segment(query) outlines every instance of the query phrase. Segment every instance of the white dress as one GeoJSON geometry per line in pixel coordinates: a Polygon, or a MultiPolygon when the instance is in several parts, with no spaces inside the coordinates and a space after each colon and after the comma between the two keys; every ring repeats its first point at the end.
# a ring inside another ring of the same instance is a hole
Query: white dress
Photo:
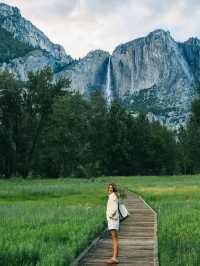
{"type": "Polygon", "coordinates": [[[109,195],[109,196],[107,204],[106,216],[108,224],[108,230],[110,230],[114,229],[119,230],[119,220],[118,203],[118,199],[114,192],[110,194],[109,195]]]}

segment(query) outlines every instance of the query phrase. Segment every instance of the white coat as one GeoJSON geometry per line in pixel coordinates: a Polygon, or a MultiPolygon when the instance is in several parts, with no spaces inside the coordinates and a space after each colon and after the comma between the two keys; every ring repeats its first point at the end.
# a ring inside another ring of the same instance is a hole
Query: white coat
{"type": "Polygon", "coordinates": [[[115,194],[114,192],[110,194],[109,195],[107,203],[106,216],[108,224],[108,228],[109,230],[114,229],[119,229],[119,220],[118,203],[118,198],[115,194]]]}
{"type": "Polygon", "coordinates": [[[119,218],[118,207],[118,199],[114,192],[110,194],[109,195],[107,203],[107,208],[106,212],[107,220],[111,218],[115,220],[117,220],[119,218]]]}

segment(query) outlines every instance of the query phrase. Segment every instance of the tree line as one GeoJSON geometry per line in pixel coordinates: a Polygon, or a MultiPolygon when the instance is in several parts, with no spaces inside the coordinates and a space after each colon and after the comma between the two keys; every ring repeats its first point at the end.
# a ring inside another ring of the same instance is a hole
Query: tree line
{"type": "Polygon", "coordinates": [[[5,71],[0,73],[0,177],[4,178],[17,177],[61,177],[74,176],[85,177],[115,175],[164,175],[196,173],[200,170],[199,160],[200,156],[200,98],[194,101],[192,107],[192,114],[186,128],[181,128],[178,138],[174,132],[168,129],[157,121],[150,122],[147,118],[146,114],[141,112],[135,117],[115,99],[109,107],[100,91],[94,91],[89,99],[85,99],[80,93],[69,91],[70,84],[69,80],[62,78],[54,80],[52,71],[48,66],[41,70],[36,72],[30,72],[26,82],[19,81],[10,73],[5,71]]]}

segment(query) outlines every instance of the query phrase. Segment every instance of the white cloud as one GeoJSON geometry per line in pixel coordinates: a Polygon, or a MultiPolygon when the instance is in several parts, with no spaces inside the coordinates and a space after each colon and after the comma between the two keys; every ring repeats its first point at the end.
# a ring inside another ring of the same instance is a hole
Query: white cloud
{"type": "Polygon", "coordinates": [[[147,34],[154,29],[161,28],[169,30],[174,38],[178,40],[184,40],[192,36],[200,36],[200,29],[198,26],[200,23],[200,2],[197,0],[170,0],[166,1],[152,0],[60,0],[43,0],[39,1],[31,0],[8,0],[3,2],[19,7],[23,15],[39,28],[54,42],[62,44],[65,48],[67,53],[75,57],[81,57],[91,50],[100,48],[111,52],[119,44],[147,34]]]}

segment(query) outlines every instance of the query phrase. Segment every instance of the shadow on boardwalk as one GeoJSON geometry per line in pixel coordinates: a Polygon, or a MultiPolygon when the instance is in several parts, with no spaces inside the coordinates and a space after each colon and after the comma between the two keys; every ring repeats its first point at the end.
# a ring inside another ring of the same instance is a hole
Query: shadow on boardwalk
{"type": "MultiPolygon", "coordinates": [[[[152,210],[150,206],[146,204],[142,198],[138,196],[131,192],[129,192],[125,203],[130,214],[129,218],[120,224],[119,237],[119,244],[120,248],[119,253],[119,259],[120,263],[114,265],[133,266],[158,266],[157,237],[157,217],[156,213],[152,210]]],[[[112,253],[112,245],[110,233],[106,230],[100,237],[93,241],[90,247],[82,253],[72,265],[73,266],[104,266],[109,265],[105,262],[111,257],[112,253]]]]}

